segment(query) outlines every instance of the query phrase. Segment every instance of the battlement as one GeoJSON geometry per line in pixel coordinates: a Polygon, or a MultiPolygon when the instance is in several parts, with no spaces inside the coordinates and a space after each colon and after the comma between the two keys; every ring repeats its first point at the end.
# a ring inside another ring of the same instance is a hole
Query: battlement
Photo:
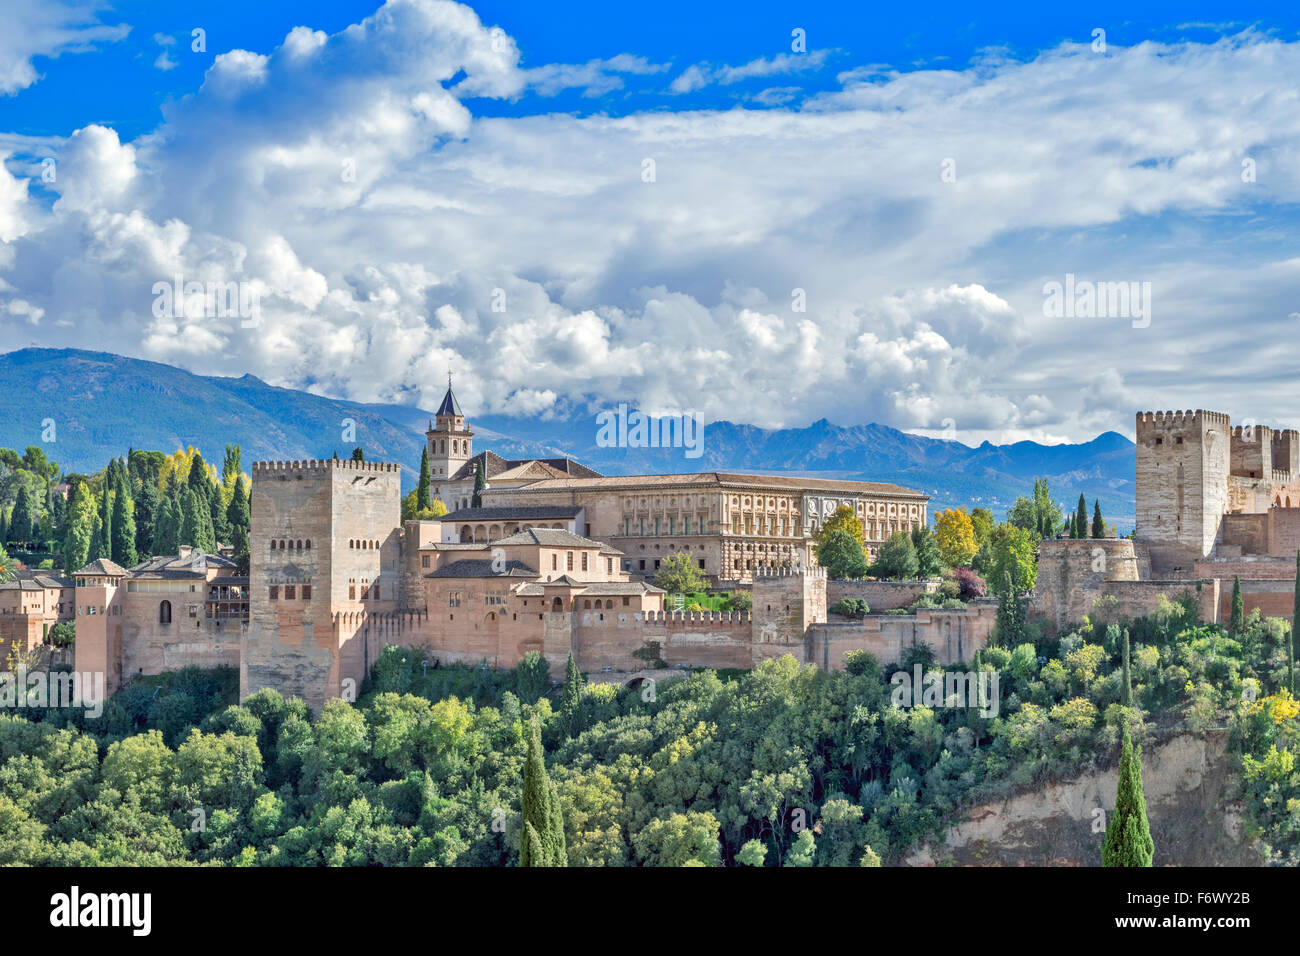
{"type": "Polygon", "coordinates": [[[661,611],[648,610],[644,612],[643,621],[649,623],[688,625],[699,626],[703,625],[748,623],[752,621],[752,613],[745,611],[661,611]]]}
{"type": "Polygon", "coordinates": [[[1193,410],[1150,411],[1138,412],[1136,418],[1138,430],[1145,430],[1165,428],[1183,428],[1192,427],[1202,424],[1216,424],[1230,429],[1230,416],[1225,413],[1197,409],[1193,410]]]}
{"type": "Polygon", "coordinates": [[[1300,432],[1294,429],[1276,429],[1272,431],[1272,440],[1275,445],[1281,445],[1297,441],[1300,437],[1300,432]]]}
{"type": "Polygon", "coordinates": [[[333,471],[352,473],[400,473],[401,466],[396,463],[329,458],[316,460],[270,461],[256,462],[252,464],[253,477],[289,477],[299,475],[324,476],[333,471]]]}
{"type": "Polygon", "coordinates": [[[811,578],[826,578],[826,569],[821,567],[810,567],[808,568],[770,568],[754,569],[753,576],[755,581],[766,578],[788,578],[805,576],[811,578]]]}
{"type": "Polygon", "coordinates": [[[1248,442],[1254,441],[1262,442],[1267,436],[1273,444],[1279,443],[1279,433],[1275,431],[1269,426],[1253,425],[1239,425],[1233,426],[1231,434],[1234,440],[1248,442]]]}

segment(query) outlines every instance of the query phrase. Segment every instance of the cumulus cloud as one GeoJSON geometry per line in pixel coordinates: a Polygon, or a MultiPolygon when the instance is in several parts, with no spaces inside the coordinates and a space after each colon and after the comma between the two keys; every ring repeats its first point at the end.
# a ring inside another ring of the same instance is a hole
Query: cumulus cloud
{"type": "Polygon", "coordinates": [[[33,60],[37,57],[57,57],[64,53],[78,53],[93,49],[100,44],[115,42],[125,37],[131,28],[126,24],[110,25],[99,22],[101,13],[109,4],[93,1],[81,3],[52,0],[8,0],[0,8],[0,94],[12,95],[36,83],[40,77],[33,60]]]}
{"type": "MultiPolygon", "coordinates": [[[[219,52],[198,90],[167,105],[159,129],[126,143],[107,126],[87,125],[61,143],[52,207],[35,201],[27,183],[40,170],[9,159],[0,172],[0,336],[126,352],[207,372],[243,374],[365,401],[438,402],[450,366],[467,410],[527,414],[627,399],[657,414],[686,410],[768,426],[879,421],[925,431],[955,420],[961,436],[1084,437],[1130,419],[1135,405],[1206,403],[1165,400],[1190,364],[1219,370],[1250,361],[1260,383],[1286,380],[1285,354],[1253,336],[1262,327],[1277,342],[1294,333],[1296,266],[1244,224],[1300,197],[1300,117],[1278,79],[1300,68],[1300,46],[1247,33],[1208,44],[1111,48],[1104,57],[1070,44],[1021,62],[991,57],[963,70],[845,71],[836,90],[791,107],[588,115],[482,116],[477,100],[592,88],[663,68],[633,56],[526,68],[505,26],[483,23],[471,8],[440,0],[392,0],[370,17],[333,35],[300,25],[275,49],[219,52]],[[1044,313],[1042,286],[1071,272],[1103,281],[1152,281],[1155,309],[1149,328],[1115,319],[1061,321],[1044,313]],[[238,282],[258,298],[259,318],[154,309],[156,283],[238,282]],[[1242,159],[1256,161],[1257,181],[1242,181],[1242,159]],[[1203,250],[1223,241],[1224,253],[1208,263],[1203,250]]],[[[1265,419],[1286,414],[1287,390],[1239,384],[1214,391],[1265,419]]],[[[796,69],[777,56],[730,69],[699,66],[700,82],[724,84],[796,69]]]]}

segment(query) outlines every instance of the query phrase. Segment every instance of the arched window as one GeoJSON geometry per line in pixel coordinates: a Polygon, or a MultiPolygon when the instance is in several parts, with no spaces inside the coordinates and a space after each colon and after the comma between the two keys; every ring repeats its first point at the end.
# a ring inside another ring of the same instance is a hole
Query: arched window
{"type": "Polygon", "coordinates": [[[563,611],[563,600],[558,596],[553,599],[552,606],[552,612],[558,613],[563,611]]]}
{"type": "Polygon", "coordinates": [[[272,550],[276,550],[276,542],[273,538],[270,543],[270,549],[272,550]]]}
{"type": "Polygon", "coordinates": [[[590,599],[584,601],[584,609],[591,609],[592,605],[590,599]]]}
{"type": "Polygon", "coordinates": [[[311,543],[310,539],[307,539],[305,543],[305,549],[310,550],[311,548],[311,543]]]}
{"type": "Polygon", "coordinates": [[[164,599],[159,606],[159,624],[170,624],[172,620],[172,609],[170,601],[164,599]]]}
{"type": "Polygon", "coordinates": [[[296,549],[298,550],[302,550],[303,548],[303,543],[300,539],[296,543],[296,549]]]}

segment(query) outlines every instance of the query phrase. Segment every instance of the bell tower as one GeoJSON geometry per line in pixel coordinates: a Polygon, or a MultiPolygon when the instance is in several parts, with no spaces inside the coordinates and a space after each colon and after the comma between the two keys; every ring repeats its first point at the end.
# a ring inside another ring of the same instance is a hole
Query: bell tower
{"type": "Polygon", "coordinates": [[[473,434],[453,393],[449,372],[447,392],[426,434],[431,483],[435,486],[449,480],[452,475],[473,457],[472,442],[473,434]]]}

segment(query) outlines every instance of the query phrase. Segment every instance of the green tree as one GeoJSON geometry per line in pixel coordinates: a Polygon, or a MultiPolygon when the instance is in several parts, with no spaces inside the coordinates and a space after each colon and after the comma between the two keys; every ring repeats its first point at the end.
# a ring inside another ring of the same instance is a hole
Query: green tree
{"type": "Polygon", "coordinates": [[[430,507],[430,471],[427,444],[422,451],[420,471],[417,487],[417,511],[430,507]]]}
{"type": "Polygon", "coordinates": [[[1234,580],[1230,615],[1229,632],[1234,638],[1239,638],[1243,631],[1245,618],[1244,607],[1244,601],[1239,576],[1234,575],[1234,580]]]}
{"type": "Polygon", "coordinates": [[[1130,650],[1130,637],[1128,628],[1124,628],[1122,637],[1123,641],[1122,648],[1122,669],[1121,702],[1126,707],[1132,706],[1132,696],[1130,650]]]}
{"type": "Polygon", "coordinates": [[[1087,538],[1088,520],[1085,496],[1081,493],[1079,497],[1075,518],[1076,536],[1079,538],[1087,538]]]}
{"type": "Polygon", "coordinates": [[[524,770],[521,804],[523,823],[519,861],[520,867],[567,866],[562,821],[558,804],[558,795],[547,774],[541,742],[540,724],[535,716],[529,721],[529,736],[527,754],[524,770]]]}
{"type": "Polygon", "coordinates": [[[142,477],[133,498],[134,520],[136,528],[136,550],[138,558],[148,558],[154,554],[155,539],[158,514],[161,503],[156,480],[147,474],[142,477]]]}
{"type": "Polygon", "coordinates": [[[161,499],[155,523],[153,553],[159,555],[176,555],[181,544],[182,524],[182,516],[177,512],[174,499],[170,495],[161,499]]]}
{"type": "Polygon", "coordinates": [[[1048,481],[1044,478],[1035,478],[1032,497],[1019,496],[1007,513],[1007,522],[1032,534],[1041,534],[1060,525],[1062,518],[1061,508],[1051,499],[1048,481]]]}
{"type": "Polygon", "coordinates": [[[697,593],[706,589],[707,581],[701,573],[689,553],[683,550],[669,555],[662,560],[652,579],[654,586],[674,594],[697,593]]]}
{"type": "Polygon", "coordinates": [[[481,496],[482,492],[486,489],[486,480],[484,466],[484,460],[480,457],[477,463],[476,468],[475,480],[471,502],[471,507],[478,508],[482,507],[481,496]]]}
{"type": "Polygon", "coordinates": [[[1290,652],[1288,674],[1288,690],[1294,696],[1295,691],[1294,678],[1295,661],[1300,657],[1300,549],[1297,553],[1297,569],[1295,582],[1291,639],[1288,646],[1290,652]]]}
{"type": "Polygon", "coordinates": [[[944,569],[935,538],[927,524],[919,524],[912,529],[911,537],[917,560],[917,573],[920,578],[930,578],[939,576],[944,569]]]}
{"type": "Polygon", "coordinates": [[[837,530],[847,531],[861,547],[865,544],[864,529],[862,523],[856,516],[853,509],[846,505],[841,505],[820,525],[813,537],[814,549],[827,542],[832,534],[837,530]]]}
{"type": "Polygon", "coordinates": [[[825,569],[829,578],[839,580],[865,577],[870,568],[860,542],[854,539],[851,532],[841,527],[831,531],[824,541],[814,546],[818,564],[825,569]]]}
{"type": "Polygon", "coordinates": [[[239,444],[226,444],[222,472],[222,482],[224,483],[242,474],[242,450],[239,444]]]}
{"type": "Polygon", "coordinates": [[[525,703],[534,705],[550,685],[549,666],[545,658],[538,651],[528,651],[516,667],[516,688],[519,698],[525,703]]]}
{"type": "Polygon", "coordinates": [[[900,531],[892,535],[880,548],[875,564],[871,567],[871,572],[878,577],[889,579],[907,580],[914,579],[918,572],[918,563],[917,554],[910,535],[906,532],[900,531]]]}
{"type": "Polygon", "coordinates": [[[1127,722],[1124,727],[1116,804],[1108,823],[1102,849],[1103,865],[1109,867],[1150,867],[1153,863],[1154,844],[1149,829],[1141,776],[1141,747],[1133,747],[1127,722]]]}
{"type": "Polygon", "coordinates": [[[1004,647],[1018,647],[1023,640],[1027,613],[1025,601],[1019,589],[1015,585],[1009,570],[1004,570],[998,593],[999,601],[995,619],[995,632],[998,644],[1004,647]]]}
{"type": "Polygon", "coordinates": [[[1036,582],[1036,540],[1029,531],[1009,524],[1000,524],[993,532],[991,539],[991,562],[987,577],[992,589],[997,592],[1008,575],[1014,587],[1020,590],[1032,590],[1036,582]]]}
{"type": "Polygon", "coordinates": [[[124,568],[129,568],[137,563],[136,540],[136,531],[133,503],[128,493],[129,479],[124,470],[117,473],[117,484],[113,499],[113,511],[111,525],[111,559],[124,568]]]}
{"type": "Polygon", "coordinates": [[[577,737],[583,731],[583,692],[584,682],[571,651],[566,666],[566,671],[561,694],[560,715],[567,737],[577,737]]]}
{"type": "Polygon", "coordinates": [[[20,484],[9,521],[8,536],[8,541],[12,543],[26,543],[32,541],[33,519],[30,498],[25,485],[20,484]]]}
{"type": "Polygon", "coordinates": [[[355,447],[351,456],[351,460],[356,461],[364,461],[364,455],[363,450],[359,447],[355,447]]]}
{"type": "Polygon", "coordinates": [[[249,549],[249,531],[251,522],[248,491],[241,473],[235,479],[234,490],[226,512],[226,519],[230,532],[230,542],[236,556],[247,554],[249,549]]]}
{"type": "Polygon", "coordinates": [[[1101,539],[1105,538],[1105,525],[1100,511],[1099,500],[1094,499],[1094,510],[1091,528],[1091,537],[1094,539],[1101,539]]]}
{"type": "Polygon", "coordinates": [[[79,483],[74,491],[66,525],[63,549],[63,564],[65,574],[71,575],[80,570],[88,563],[94,524],[94,501],[87,486],[83,483],[79,483]]]}

